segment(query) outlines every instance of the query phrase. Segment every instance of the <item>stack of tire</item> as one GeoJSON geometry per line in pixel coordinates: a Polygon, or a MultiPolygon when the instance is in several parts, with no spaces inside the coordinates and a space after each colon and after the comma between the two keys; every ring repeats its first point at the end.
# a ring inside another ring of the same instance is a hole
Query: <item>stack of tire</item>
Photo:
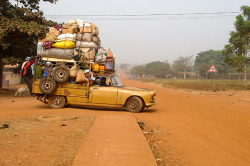
{"type": "Polygon", "coordinates": [[[53,67],[52,74],[51,72],[52,77],[46,76],[48,77],[44,77],[40,80],[39,87],[41,92],[45,94],[50,94],[55,91],[57,82],[58,83],[62,83],[65,82],[69,79],[69,75],[70,71],[68,67],[61,65],[63,66],[58,66],[54,68],[53,67]]]}

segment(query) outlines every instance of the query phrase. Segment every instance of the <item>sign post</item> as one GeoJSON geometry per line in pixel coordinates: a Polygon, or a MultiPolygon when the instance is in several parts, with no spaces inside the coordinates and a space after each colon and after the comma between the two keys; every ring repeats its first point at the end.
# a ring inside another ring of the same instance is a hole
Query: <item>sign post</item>
{"type": "Polygon", "coordinates": [[[211,88],[213,84],[213,77],[214,73],[218,72],[217,71],[214,65],[212,65],[209,70],[208,72],[210,73],[211,83],[211,88]]]}

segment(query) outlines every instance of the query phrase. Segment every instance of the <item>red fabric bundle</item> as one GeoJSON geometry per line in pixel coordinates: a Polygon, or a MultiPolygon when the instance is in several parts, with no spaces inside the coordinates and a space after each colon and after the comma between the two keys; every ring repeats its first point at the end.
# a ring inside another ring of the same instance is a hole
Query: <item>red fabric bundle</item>
{"type": "Polygon", "coordinates": [[[44,50],[48,49],[53,48],[54,42],[50,41],[44,41],[42,45],[44,50]]]}

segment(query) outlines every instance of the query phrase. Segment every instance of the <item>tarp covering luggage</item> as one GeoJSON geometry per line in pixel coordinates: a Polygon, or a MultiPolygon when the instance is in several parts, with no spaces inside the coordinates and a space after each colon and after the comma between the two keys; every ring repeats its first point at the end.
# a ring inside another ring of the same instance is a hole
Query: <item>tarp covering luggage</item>
{"type": "Polygon", "coordinates": [[[45,56],[47,55],[48,57],[62,59],[72,59],[74,55],[74,49],[64,49],[54,48],[50,48],[52,49],[48,49],[44,51],[45,56]]]}

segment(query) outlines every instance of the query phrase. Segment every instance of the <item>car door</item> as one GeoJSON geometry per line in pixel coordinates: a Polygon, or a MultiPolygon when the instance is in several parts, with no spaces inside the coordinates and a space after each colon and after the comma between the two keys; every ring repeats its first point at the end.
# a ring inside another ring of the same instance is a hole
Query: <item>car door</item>
{"type": "Polygon", "coordinates": [[[61,95],[63,95],[67,97],[67,100],[69,104],[81,104],[88,103],[89,101],[89,87],[79,84],[74,84],[66,82],[57,86],[61,87],[56,89],[61,89],[61,95]]]}
{"type": "Polygon", "coordinates": [[[118,91],[116,87],[102,86],[91,86],[90,89],[90,95],[89,102],[95,104],[103,104],[116,105],[117,103],[117,99],[118,91]]]}

